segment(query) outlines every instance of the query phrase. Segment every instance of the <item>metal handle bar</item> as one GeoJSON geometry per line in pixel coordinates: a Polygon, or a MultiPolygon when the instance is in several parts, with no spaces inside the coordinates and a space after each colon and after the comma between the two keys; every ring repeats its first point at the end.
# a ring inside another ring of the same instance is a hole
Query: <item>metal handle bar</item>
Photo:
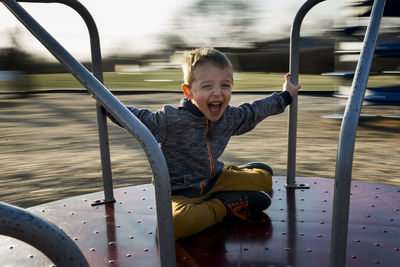
{"type": "Polygon", "coordinates": [[[58,266],[85,266],[89,267],[89,265],[81,251],[74,241],[59,228],[52,223],[34,214],[20,208],[10,205],[4,203],[0,203],[0,234],[12,237],[26,242],[45,254],[52,262],[58,266]]]}
{"type": "Polygon", "coordinates": [[[359,60],[356,69],[351,88],[351,93],[348,100],[343,118],[340,132],[335,173],[335,185],[333,206],[332,225],[330,263],[330,267],[345,266],[347,241],[348,224],[350,197],[351,177],[355,138],[363,100],[368,79],[371,64],[373,57],[377,39],[381,20],[386,0],[375,0],[363,44],[359,60]]]}
{"type": "Polygon", "coordinates": [[[160,259],[162,266],[176,266],[173,220],[172,219],[171,194],[169,174],[165,159],[157,142],[150,132],[126,107],[105,88],[103,84],[96,79],[87,69],[74,58],[35,20],[14,0],[2,0],[3,3],[40,42],[50,51],[95,98],[116,118],[118,122],[136,138],[145,152],[151,166],[154,178],[155,195],[159,241],[160,259]]]}
{"type": "MultiPolygon", "coordinates": [[[[41,3],[57,3],[66,5],[75,10],[79,14],[86,24],[89,32],[90,40],[92,64],[94,76],[103,84],[103,76],[101,52],[98,30],[93,18],[87,9],[79,2],[75,0],[17,0],[18,2],[41,3]]],[[[106,117],[101,106],[96,104],[97,121],[99,136],[100,151],[104,193],[104,202],[97,202],[95,203],[114,202],[113,188],[111,167],[110,158],[108,133],[106,117]]]]}

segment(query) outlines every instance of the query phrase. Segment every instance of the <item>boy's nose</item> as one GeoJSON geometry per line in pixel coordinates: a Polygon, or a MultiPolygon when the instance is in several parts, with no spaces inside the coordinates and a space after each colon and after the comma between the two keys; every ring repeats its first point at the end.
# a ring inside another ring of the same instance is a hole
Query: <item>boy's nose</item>
{"type": "Polygon", "coordinates": [[[222,89],[218,87],[217,87],[213,90],[212,95],[222,95],[222,89]]]}

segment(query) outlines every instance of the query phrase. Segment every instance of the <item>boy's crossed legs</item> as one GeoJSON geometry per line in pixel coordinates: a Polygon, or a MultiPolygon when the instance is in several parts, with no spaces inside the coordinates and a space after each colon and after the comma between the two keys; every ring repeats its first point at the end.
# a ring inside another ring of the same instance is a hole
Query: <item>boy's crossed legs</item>
{"type": "MultiPolygon", "coordinates": [[[[271,173],[263,169],[250,169],[231,166],[221,172],[215,184],[204,196],[193,198],[178,195],[172,196],[172,208],[175,232],[175,238],[177,239],[195,234],[219,222],[225,217],[235,211],[234,203],[241,201],[256,205],[260,211],[268,207],[270,203],[269,196],[263,192],[270,193],[272,189],[272,177],[271,173]],[[263,203],[255,203],[259,200],[263,203]],[[228,205],[233,204],[233,206],[228,205]]],[[[252,210],[252,204],[248,207],[252,210]]]]}

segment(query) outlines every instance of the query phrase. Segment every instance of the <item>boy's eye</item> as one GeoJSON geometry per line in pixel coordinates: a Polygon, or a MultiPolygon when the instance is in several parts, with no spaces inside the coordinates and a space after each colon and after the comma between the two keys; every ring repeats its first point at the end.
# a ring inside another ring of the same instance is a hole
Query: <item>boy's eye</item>
{"type": "Polygon", "coordinates": [[[208,85],[204,85],[200,88],[206,89],[210,89],[213,87],[211,85],[207,84],[208,85]]]}
{"type": "Polygon", "coordinates": [[[231,84],[222,84],[222,88],[230,88],[231,86],[231,84]]]}

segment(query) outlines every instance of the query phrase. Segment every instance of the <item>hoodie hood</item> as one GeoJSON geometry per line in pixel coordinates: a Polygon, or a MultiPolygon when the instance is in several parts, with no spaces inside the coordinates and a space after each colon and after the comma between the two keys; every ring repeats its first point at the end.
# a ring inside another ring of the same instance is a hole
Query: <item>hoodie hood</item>
{"type": "Polygon", "coordinates": [[[192,103],[193,102],[188,99],[189,98],[185,98],[181,100],[178,108],[187,110],[191,113],[196,116],[203,117],[204,117],[204,115],[197,107],[197,106],[192,103]]]}

